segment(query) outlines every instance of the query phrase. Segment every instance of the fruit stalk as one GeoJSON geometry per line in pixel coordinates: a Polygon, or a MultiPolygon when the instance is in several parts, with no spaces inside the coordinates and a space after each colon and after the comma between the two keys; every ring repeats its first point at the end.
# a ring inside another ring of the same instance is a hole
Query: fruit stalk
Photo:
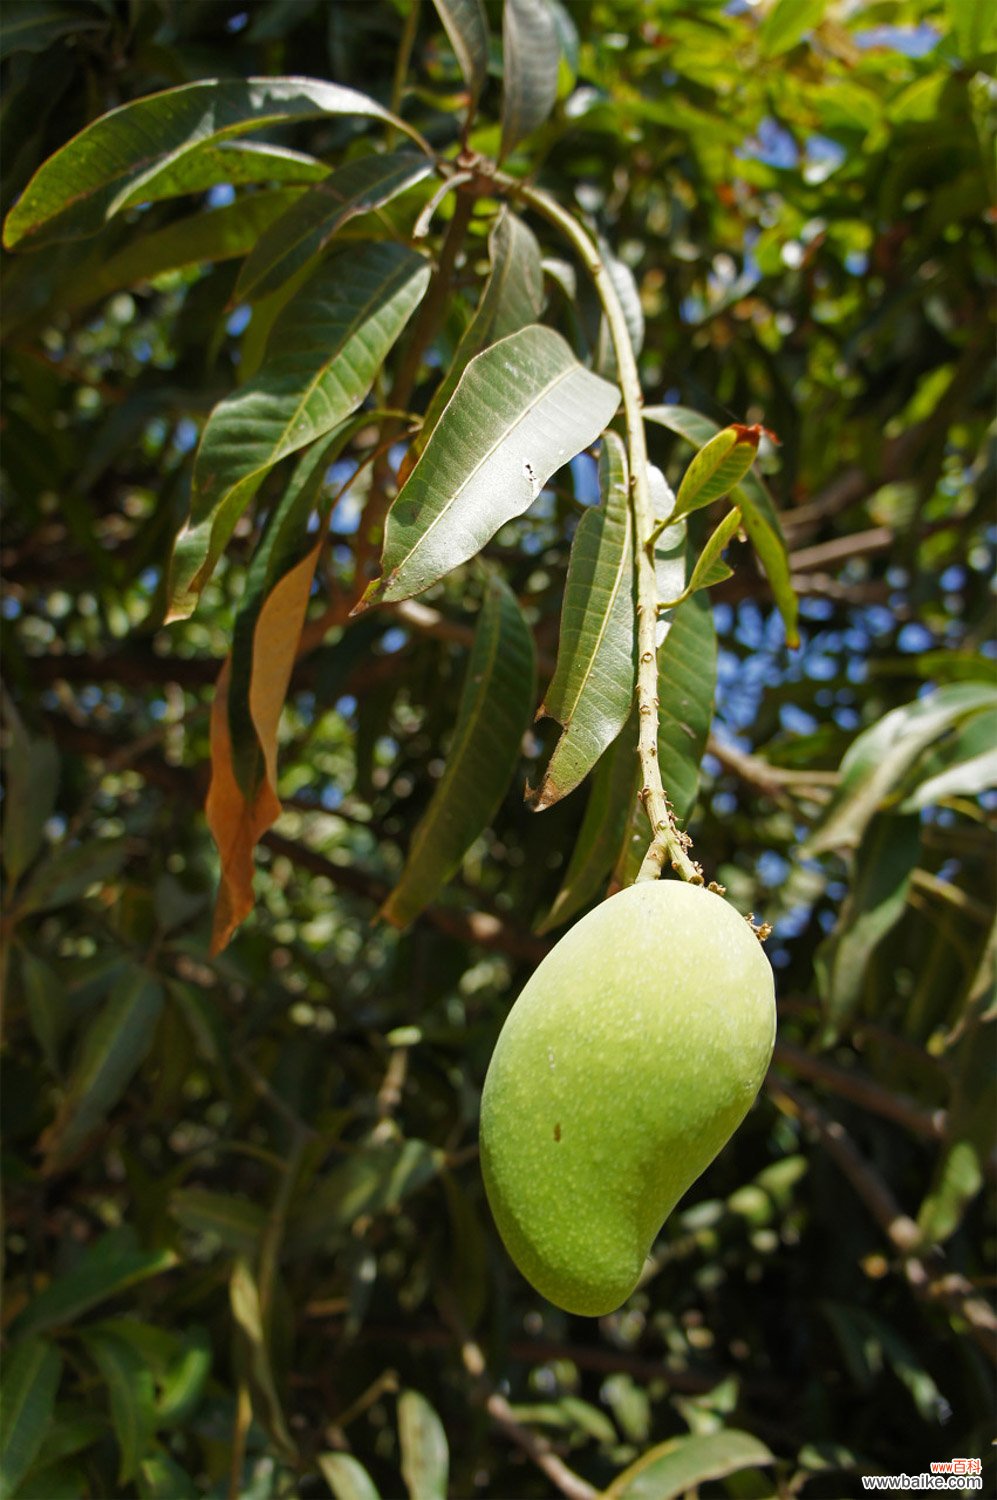
{"type": "Polygon", "coordinates": [[[542,190],[496,173],[496,180],[564,233],[571,240],[592,279],[606,317],[614,348],[625,416],[630,474],[630,495],[637,547],[637,641],[638,659],[636,691],[639,721],[638,752],[642,775],[640,795],[653,835],[636,880],[657,880],[666,862],[686,881],[700,886],[703,882],[702,868],[687,853],[688,839],[676,826],[662,781],[658,755],[658,671],[656,639],[659,597],[655,572],[653,534],[655,525],[648,482],[648,463],[639,374],[621,303],[598,249],[581,225],[542,190]]]}

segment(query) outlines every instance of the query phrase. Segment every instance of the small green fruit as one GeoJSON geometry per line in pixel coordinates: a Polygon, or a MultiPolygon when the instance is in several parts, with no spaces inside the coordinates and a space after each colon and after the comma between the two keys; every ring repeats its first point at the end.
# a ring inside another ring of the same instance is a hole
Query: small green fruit
{"type": "Polygon", "coordinates": [[[681,1196],[713,1159],[745,1116],[761,1085],[775,1044],[773,972],[750,926],[724,899],[705,889],[670,880],[639,883],[610,898],[577,923],[542,961],[506,1019],[488,1070],[481,1106],[481,1162],[489,1202],[506,1247],[522,1273],[545,1297],[569,1312],[597,1316],[615,1310],[635,1288],[654,1237],[681,1196]]]}

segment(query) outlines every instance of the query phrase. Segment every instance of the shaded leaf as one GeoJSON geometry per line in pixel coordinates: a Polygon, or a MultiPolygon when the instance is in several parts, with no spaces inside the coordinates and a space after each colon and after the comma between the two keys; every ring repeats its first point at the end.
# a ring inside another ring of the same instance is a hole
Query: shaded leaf
{"type": "Polygon", "coordinates": [[[203,434],[195,462],[190,519],[175,544],[169,589],[170,619],[183,618],[193,610],[197,597],[241,514],[267,473],[282,459],[333,431],[366,397],[386,355],[424,293],[430,269],[418,254],[394,243],[349,248],[325,263],[285,308],[274,326],[266,362],[259,374],[215,407],[203,434]]]}
{"type": "Polygon", "coordinates": [[[964,796],[972,797],[997,786],[997,711],[985,710],[969,717],[959,726],[950,743],[944,743],[937,752],[916,765],[917,784],[900,805],[903,812],[918,811],[949,797],[964,796]]]}
{"type": "Polygon", "coordinates": [[[350,162],[330,174],[298,200],[261,235],[240,272],[232,301],[252,300],[271,293],[323,250],[345,223],[358,215],[380,207],[426,177],[432,170],[431,164],[421,153],[401,151],[367,156],[350,162]]]}
{"type": "Polygon", "coordinates": [[[402,1473],[410,1500],[447,1500],[449,1457],[446,1435],[441,1421],[433,1407],[419,1392],[410,1389],[403,1391],[398,1400],[398,1420],[402,1473]]]}
{"type": "Polygon", "coordinates": [[[4,714],[7,742],[4,758],[5,794],[3,801],[3,867],[9,883],[15,884],[31,864],[42,848],[45,824],[53,811],[59,776],[59,755],[52,742],[29,735],[13,704],[5,699],[4,714]]]}
{"type": "Polygon", "coordinates": [[[157,1452],[142,1460],[138,1476],[139,1500],[197,1500],[199,1492],[188,1474],[165,1453],[157,1452]]]}
{"type": "Polygon", "coordinates": [[[59,908],[77,900],[91,887],[106,881],[119,872],[125,860],[127,851],[123,840],[95,840],[75,847],[57,846],[35,867],[19,893],[18,900],[18,915],[59,908]]]}
{"type": "Polygon", "coordinates": [[[605,1493],[607,1500],[676,1500],[700,1484],[747,1469],[774,1463],[774,1457],[764,1444],[749,1434],[735,1430],[722,1430],[717,1432],[678,1437],[656,1446],[616,1477],[605,1493]]]}
{"type": "Polygon", "coordinates": [[[103,1122],[122,1095],[150,1049],[164,1002],[163,988],[146,970],[136,967],[117,981],[105,1005],[88,1025],[59,1110],[38,1143],[44,1155],[43,1173],[50,1174],[65,1164],[103,1122]]]}
{"type": "Polygon", "coordinates": [[[604,753],[595,769],[585,813],[561,887],[549,912],[536,929],[541,935],[566,921],[585,906],[604,888],[619,853],[632,813],[640,812],[637,797],[640,780],[639,766],[636,758],[637,740],[637,719],[632,715],[620,735],[604,753]]]}
{"type": "Polygon", "coordinates": [[[40,3],[36,0],[31,4],[7,5],[0,21],[0,60],[18,52],[44,52],[61,36],[81,34],[88,31],[106,29],[108,25],[107,18],[86,10],[79,4],[40,3]]]}
{"type": "Polygon", "coordinates": [[[296,1454],[296,1448],[286,1424],[274,1381],[270,1355],[264,1330],[258,1287],[248,1264],[239,1258],[234,1264],[229,1286],[232,1316],[244,1343],[255,1412],[264,1428],[284,1455],[292,1460],[296,1454]]]}
{"type": "Polygon", "coordinates": [[[22,243],[35,247],[61,239],[79,237],[96,231],[109,218],[132,204],[177,194],[177,174],[196,154],[215,163],[208,181],[201,175],[197,189],[232,180],[225,157],[214,148],[227,138],[287,121],[325,114],[370,116],[387,122],[409,134],[411,129],[366,95],[340,85],[305,79],[254,78],[203,81],[160,92],[114,109],[93,122],[41,165],[8,215],[4,228],[4,243],[9,249],[22,243]]]}
{"type": "Polygon", "coordinates": [[[487,77],[489,50],[489,31],[483,0],[433,0],[457,59],[463,77],[473,98],[480,95],[487,77]]]}
{"type": "Polygon", "coordinates": [[[829,1028],[836,1034],[844,1026],[859,1002],[862,984],[871,955],[882,938],[893,928],[903,913],[912,875],[920,853],[920,822],[916,816],[894,816],[880,812],[869,824],[858,852],[851,887],[840,912],[836,928],[821,945],[814,960],[829,1028]]]}
{"type": "Polygon", "coordinates": [[[600,461],[601,505],[589,509],[581,519],[572,545],[563,600],[556,670],[537,715],[552,717],[564,727],[537,791],[526,796],[537,812],[550,806],[577,787],[620,732],[629,715],[633,701],[636,670],[633,544],[625,445],[611,430],[605,434],[600,461]]]}
{"type": "Polygon", "coordinates": [[[522,737],[529,723],[535,688],[535,658],[531,633],[509,588],[497,574],[491,574],[478,621],[445,770],[426,811],[415,830],[402,876],[381,910],[382,917],[403,928],[426,907],[455,872],[468,848],[489,822],[501,802],[520,755],[522,737]]]}
{"type": "Polygon", "coordinates": [[[679,827],[686,825],[695,803],[701,762],[712,719],[717,665],[717,644],[712,612],[705,594],[694,594],[675,610],[670,630],[658,657],[659,707],[659,760],[663,783],[679,827]]]}
{"type": "MultiPolygon", "coordinates": [[[[634,354],[639,355],[643,347],[645,331],[644,315],[636,280],[630,267],[614,254],[609,244],[600,237],[598,244],[600,258],[619,300],[634,354]]],[[[598,371],[610,379],[617,379],[617,361],[607,321],[604,315],[600,322],[598,348],[595,361],[598,371]]]]}
{"type": "Polygon", "coordinates": [[[501,160],[523,139],[539,127],[549,116],[557,97],[560,44],[553,16],[544,0],[503,0],[503,74],[501,160]]]}
{"type": "Polygon", "coordinates": [[[997,702],[997,689],[991,683],[967,681],[947,684],[926,696],[892,710],[853,741],[841,763],[841,781],[823,819],[804,845],[804,854],[808,856],[834,849],[848,850],[857,847],[877,810],[896,790],[903,777],[924,749],[960,720],[981,709],[992,709],[997,702]]]}
{"type": "Polygon", "coordinates": [[[380,1495],[368,1473],[356,1458],[347,1453],[333,1452],[318,1455],[316,1462],[335,1500],[380,1500],[380,1495]]]}
{"type": "Polygon", "coordinates": [[[108,1233],[87,1249],[71,1269],[61,1274],[33,1299],[15,1321],[13,1332],[22,1337],[71,1324],[88,1311],[140,1282],[172,1268],[177,1262],[171,1250],[142,1251],[135,1248],[133,1237],[121,1231],[108,1233]]]}
{"type": "Polygon", "coordinates": [[[20,954],[21,979],[29,1021],[49,1069],[57,1078],[61,1075],[60,1047],[72,1022],[72,1012],[66,1002],[65,986],[51,967],[31,952],[23,949],[20,954]]]}
{"type": "Polygon", "coordinates": [[[618,389],[583,368],[559,334],[534,324],[501,340],[470,361],[416,466],[392,506],[386,524],[381,578],[370,585],[355,614],[379,602],[397,601],[419,593],[477,553],[504,523],[526,512],[552,474],[598,436],[619,405],[618,389]]]}
{"type": "Polygon", "coordinates": [[[98,1367],[108,1388],[111,1416],[119,1451],[119,1483],[123,1485],[135,1477],[152,1440],[156,1424],[155,1395],[152,1373],[142,1358],[127,1341],[108,1331],[83,1333],[82,1339],[98,1367]]]}
{"type": "Polygon", "coordinates": [[[506,208],[498,217],[489,237],[491,271],[477,308],[462,336],[446,373],[434,392],[425,414],[423,424],[412,445],[410,467],[425,447],[470,360],[487,346],[535,322],[543,307],[543,271],[539,247],[533,234],[518,216],[506,208]]]}
{"type": "Polygon", "coordinates": [[[292,1216],[288,1231],[288,1245],[296,1254],[317,1249],[350,1228],[358,1218],[390,1210],[435,1177],[445,1162],[444,1155],[421,1140],[409,1140],[372,1145],[358,1150],[324,1177],[313,1183],[306,1198],[292,1216]]]}
{"type": "Polygon", "coordinates": [[[215,1236],[224,1248],[249,1258],[257,1256],[267,1219],[266,1213],[260,1205],[242,1197],[200,1188],[174,1190],[169,1199],[169,1212],[181,1226],[191,1232],[215,1236]]]}
{"type": "Polygon", "coordinates": [[[5,1356],[0,1397],[0,1496],[12,1496],[31,1467],[41,1448],[52,1420],[63,1362],[56,1348],[43,1340],[29,1339],[19,1344],[5,1356]]]}

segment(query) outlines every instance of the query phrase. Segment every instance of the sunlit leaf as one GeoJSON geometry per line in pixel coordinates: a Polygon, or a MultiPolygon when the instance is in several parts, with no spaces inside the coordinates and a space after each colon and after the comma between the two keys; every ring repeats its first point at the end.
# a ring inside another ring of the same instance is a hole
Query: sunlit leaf
{"type": "Polygon", "coordinates": [[[229,1287],[232,1317],[242,1339],[255,1412],[262,1425],[284,1456],[293,1459],[296,1454],[295,1445],[287,1426],[275,1384],[268,1342],[264,1327],[258,1287],[250,1268],[244,1260],[238,1258],[233,1267],[229,1287]]]}
{"type": "Polygon", "coordinates": [[[44,1170],[47,1174],[58,1170],[81,1148],[119,1100],[150,1049],[164,1002],[163,986],[145,970],[135,967],[118,981],[107,1001],[85,1030],[78,1058],[73,1065],[60,1108],[38,1144],[44,1155],[44,1170]]]}
{"type": "Polygon", "coordinates": [[[950,797],[974,797],[997,786],[997,710],[984,710],[969,717],[959,726],[950,743],[943,743],[935,754],[927,757],[913,769],[918,783],[901,804],[902,811],[917,811],[950,797]]]}
{"type": "Polygon", "coordinates": [[[271,336],[267,360],[259,374],[215,407],[204,431],[195,462],[190,520],[176,542],[170,580],[170,619],[188,615],[238,519],[267,473],[282,459],[330,433],[359,406],[369,392],[383,360],[424,293],[430,270],[421,256],[399,245],[377,244],[347,249],[326,262],[281,313],[271,336]]]}
{"type": "Polygon", "coordinates": [[[699,1485],[749,1468],[753,1469],[775,1463],[774,1457],[765,1445],[750,1434],[734,1430],[722,1430],[717,1432],[677,1437],[652,1448],[633,1464],[616,1477],[605,1493],[606,1500],[677,1500],[699,1485]]]}
{"type": "MultiPolygon", "coordinates": [[[[133,204],[176,194],[175,176],[190,157],[210,151],[217,166],[211,182],[231,181],[222,156],[215,148],[225,139],[292,120],[327,114],[368,116],[388,122],[410,134],[409,127],[366,95],[340,85],[307,79],[254,78],[200,81],[157,93],[124,105],[98,118],[42,164],[9,214],[4,227],[4,243],[9,249],[23,243],[36,247],[58,239],[75,238],[94,232],[112,215],[133,204]]],[[[200,179],[198,191],[212,184],[200,179]]]]}
{"type": "Polygon", "coordinates": [[[5,1497],[13,1495],[42,1448],[54,1411],[56,1394],[62,1372],[62,1360],[55,1346],[38,1339],[27,1339],[5,1355],[0,1393],[0,1493],[5,1497]]]}
{"type": "Polygon", "coordinates": [[[283,216],[267,228],[253,248],[239,276],[232,300],[252,300],[269,294],[322,251],[349,219],[384,205],[428,175],[432,169],[425,156],[408,150],[367,156],[347,163],[329,175],[290,206],[283,216]]]}
{"type": "Polygon", "coordinates": [[[720,431],[699,450],[686,469],[677,494],[673,517],[677,519],[726,495],[740,482],[751,467],[757,453],[759,435],[756,429],[732,425],[720,431]]]}
{"type": "Polygon", "coordinates": [[[810,31],[820,23],[826,7],[826,0],[776,0],[762,21],[759,33],[759,42],[762,53],[767,58],[774,58],[784,53],[794,46],[810,31]]]}
{"type": "Polygon", "coordinates": [[[708,539],[694,567],[688,583],[679,598],[673,601],[661,601],[676,605],[695,592],[707,588],[732,576],[732,570],[722,559],[722,553],[742,523],[740,512],[734,508],[716,527],[708,539]]]}
{"type": "Polygon", "coordinates": [[[416,466],[395,501],[387,518],[381,578],[371,585],[356,611],[417,594],[478,552],[503,524],[527,511],[551,475],[597,437],[620,403],[618,389],[582,368],[561,336],[541,326],[529,326],[489,347],[470,362],[416,466]]]}
{"type": "Polygon", "coordinates": [[[560,46],[554,18],[544,0],[503,0],[503,79],[501,157],[506,156],[523,139],[544,123],[553,108],[557,95],[560,46]]]}
{"type": "Polygon", "coordinates": [[[410,1500],[447,1500],[448,1487],[449,1455],[446,1434],[441,1421],[433,1407],[417,1390],[403,1391],[398,1400],[398,1422],[402,1473],[410,1500]]]}
{"type": "Polygon", "coordinates": [[[483,0],[433,0],[457,59],[462,75],[473,97],[479,96],[486,80],[489,54],[489,31],[483,0]]]}
{"type": "Polygon", "coordinates": [[[659,733],[658,742],[662,780],[679,826],[686,825],[694,805],[698,786],[700,767],[712,719],[716,677],[717,645],[712,613],[705,594],[694,594],[675,610],[670,630],[658,656],[659,733]]]}
{"type": "Polygon", "coordinates": [[[537,716],[548,715],[564,727],[537,791],[527,794],[532,806],[540,812],[571,792],[585,777],[625,724],[632,706],[636,671],[633,549],[626,453],[622,440],[614,432],[606,432],[600,462],[601,505],[589,509],[579,523],[572,546],[563,600],[557,666],[537,716]]]}
{"type": "Polygon", "coordinates": [[[318,1455],[316,1462],[335,1500],[380,1500],[380,1495],[368,1473],[356,1458],[347,1453],[331,1452],[318,1455]]]}
{"type": "Polygon", "coordinates": [[[434,898],[441,887],[454,874],[471,843],[487,825],[499,805],[517,763],[534,700],[535,658],[531,634],[513,594],[497,574],[491,574],[478,622],[444,774],[413,836],[403,874],[380,913],[396,926],[406,927],[434,898]]]}

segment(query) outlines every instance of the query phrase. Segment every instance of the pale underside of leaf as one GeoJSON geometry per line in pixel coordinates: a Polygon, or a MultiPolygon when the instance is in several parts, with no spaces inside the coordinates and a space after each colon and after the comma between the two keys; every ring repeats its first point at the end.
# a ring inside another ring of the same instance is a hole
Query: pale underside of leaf
{"type": "Polygon", "coordinates": [[[631,710],[635,678],[634,642],[635,624],[632,533],[625,447],[616,433],[606,432],[599,466],[603,503],[584,514],[573,542],[566,581],[556,670],[538,715],[549,715],[564,727],[537,792],[529,798],[536,811],[544,810],[576,788],[619,733],[631,710]]]}
{"type": "Polygon", "coordinates": [[[560,51],[557,29],[552,15],[544,0],[505,0],[503,11],[503,83],[502,126],[500,158],[504,157],[547,119],[556,100],[560,51]]]}
{"type": "Polygon", "coordinates": [[[522,737],[528,724],[534,699],[535,663],[532,637],[516,601],[503,580],[491,576],[474,639],[446,769],[427,810],[416,829],[402,877],[380,913],[395,925],[406,926],[433,898],[458,867],[468,847],[489,822],[501,800],[519,757],[522,737]]]}
{"type": "Polygon", "coordinates": [[[532,325],[496,343],[469,363],[421,458],[391,508],[387,519],[381,578],[371,586],[355,613],[376,603],[402,600],[422,591],[475,555],[502,525],[527,511],[551,475],[597,437],[620,403],[618,389],[582,368],[563,339],[551,330],[532,325]]]}
{"type": "Polygon", "coordinates": [[[467,86],[473,97],[479,96],[487,77],[489,46],[489,31],[483,0],[435,0],[436,9],[443,24],[467,86]]]}
{"type": "Polygon", "coordinates": [[[353,247],[329,260],[283,311],[271,336],[271,352],[259,374],[216,407],[209,418],[195,462],[191,519],[176,541],[171,570],[169,619],[183,618],[193,610],[198,595],[246,505],[270,469],[283,458],[330,432],[359,406],[369,392],[382,361],[424,293],[430,272],[423,258],[402,246],[384,244],[353,247]]]}
{"type": "MultiPolygon", "coordinates": [[[[343,86],[305,78],[252,78],[244,80],[206,80],[163,91],[123,105],[94,121],[40,166],[5,221],[4,241],[8,248],[29,240],[33,246],[94,233],[111,216],[134,203],[175,195],[177,164],[207,148],[218,158],[217,146],[228,138],[295,119],[325,114],[350,114],[382,119],[411,134],[410,128],[366,95],[343,86]]],[[[224,164],[219,161],[215,182],[229,181],[224,164]]]]}

